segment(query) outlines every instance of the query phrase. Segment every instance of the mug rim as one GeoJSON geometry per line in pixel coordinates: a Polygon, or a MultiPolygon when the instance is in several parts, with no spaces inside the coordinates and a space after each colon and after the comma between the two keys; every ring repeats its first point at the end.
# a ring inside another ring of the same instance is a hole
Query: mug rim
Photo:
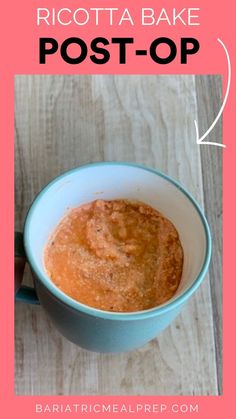
{"type": "Polygon", "coordinates": [[[23,235],[24,245],[28,262],[35,273],[38,279],[52,295],[71,308],[89,315],[105,319],[118,320],[135,320],[148,318],[163,314],[183,304],[195,291],[201,283],[207,272],[211,258],[212,244],[210,229],[206,218],[200,206],[195,199],[180,183],[164,173],[156,169],[147,167],[146,165],[129,162],[117,161],[104,161],[102,162],[94,162],[84,164],[66,171],[54,178],[41,189],[34,199],[28,210],[24,224],[23,235]],[[153,173],[158,176],[163,178],[179,189],[188,199],[195,208],[199,216],[204,228],[206,243],[206,248],[204,260],[202,264],[200,272],[189,288],[177,297],[168,301],[161,305],[146,310],[131,312],[112,312],[98,309],[84,304],[70,297],[53,284],[49,277],[35,265],[32,256],[32,251],[28,245],[29,229],[30,221],[34,210],[38,202],[47,190],[55,183],[62,179],[66,176],[77,172],[81,170],[93,167],[101,167],[103,166],[124,166],[138,168],[153,173]]]}

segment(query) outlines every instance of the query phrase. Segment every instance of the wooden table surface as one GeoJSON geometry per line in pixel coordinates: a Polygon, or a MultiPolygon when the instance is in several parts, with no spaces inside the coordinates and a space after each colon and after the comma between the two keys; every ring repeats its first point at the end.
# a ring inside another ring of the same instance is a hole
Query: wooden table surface
{"type": "MultiPolygon", "coordinates": [[[[221,315],[222,309],[221,294],[221,190],[222,148],[196,144],[195,137],[194,119],[198,118],[201,134],[211,125],[221,105],[221,76],[109,76],[80,76],[38,76],[15,76],[15,201],[16,229],[21,229],[28,207],[35,195],[51,179],[66,170],[87,162],[107,160],[121,160],[138,162],[162,170],[178,180],[188,189],[204,208],[212,229],[213,241],[213,256],[209,274],[201,286],[175,321],[157,338],[136,351],[116,355],[94,353],[83,350],[63,338],[54,328],[41,307],[15,303],[15,393],[22,395],[186,395],[216,395],[221,393],[221,315]]],[[[207,140],[221,141],[221,120],[207,140]]],[[[25,272],[25,283],[31,282],[30,273],[25,272]]]]}

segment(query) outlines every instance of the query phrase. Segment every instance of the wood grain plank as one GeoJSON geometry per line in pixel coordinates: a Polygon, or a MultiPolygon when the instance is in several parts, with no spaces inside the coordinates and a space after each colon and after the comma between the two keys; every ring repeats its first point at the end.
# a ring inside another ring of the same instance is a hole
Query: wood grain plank
{"type": "MultiPolygon", "coordinates": [[[[212,262],[210,266],[210,278],[214,325],[214,330],[216,350],[216,361],[218,381],[218,392],[222,395],[222,158],[223,152],[222,148],[202,144],[201,149],[202,172],[203,176],[204,200],[205,209],[209,222],[211,228],[213,245],[212,262]]],[[[198,110],[198,116],[200,132],[205,133],[218,114],[222,100],[222,77],[220,76],[196,76],[196,86],[198,110]]],[[[218,142],[222,142],[222,120],[221,118],[213,130],[208,136],[207,141],[218,142]]]]}
{"type": "MultiPolygon", "coordinates": [[[[203,206],[203,192],[200,148],[196,145],[193,120],[197,115],[196,89],[194,76],[45,76],[16,76],[15,81],[15,114],[16,150],[15,154],[16,192],[16,227],[21,228],[28,206],[37,192],[52,178],[63,171],[89,161],[110,160],[134,161],[158,168],[182,182],[203,206]]],[[[217,383],[214,334],[209,280],[208,277],[173,324],[157,338],[139,350],[117,355],[90,353],[75,346],[59,335],[40,307],[31,307],[16,303],[15,328],[16,341],[15,364],[15,390],[17,394],[130,394],[188,395],[217,394],[217,383]]]]}

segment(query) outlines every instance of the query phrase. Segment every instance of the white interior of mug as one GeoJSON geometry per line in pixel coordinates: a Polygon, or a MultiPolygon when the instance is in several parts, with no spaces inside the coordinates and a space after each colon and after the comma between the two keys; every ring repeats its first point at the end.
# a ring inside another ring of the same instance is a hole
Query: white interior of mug
{"type": "Polygon", "coordinates": [[[31,207],[26,220],[24,239],[27,254],[33,267],[44,276],[44,282],[51,280],[46,277],[43,262],[44,249],[50,235],[68,209],[96,199],[132,199],[142,201],[157,209],[173,222],[179,234],[184,253],[184,264],[181,282],[176,294],[173,299],[186,291],[193,283],[201,271],[206,257],[207,247],[207,235],[205,222],[203,216],[189,194],[173,181],[158,172],[134,165],[114,163],[99,163],[80,167],[64,174],[54,180],[39,194],[31,207]]]}

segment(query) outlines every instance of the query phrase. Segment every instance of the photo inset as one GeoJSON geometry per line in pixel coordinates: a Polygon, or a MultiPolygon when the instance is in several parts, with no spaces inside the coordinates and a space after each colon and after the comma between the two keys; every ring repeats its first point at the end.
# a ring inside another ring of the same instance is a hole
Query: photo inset
{"type": "MultiPolygon", "coordinates": [[[[23,395],[217,395],[222,393],[221,337],[222,289],[221,257],[222,253],[221,217],[222,213],[222,149],[197,142],[194,120],[198,121],[199,132],[203,134],[214,121],[221,104],[221,76],[167,75],[16,75],[15,80],[15,282],[16,293],[15,314],[15,394],[23,395]]],[[[220,121],[206,140],[221,142],[222,135],[220,121]]]]}

